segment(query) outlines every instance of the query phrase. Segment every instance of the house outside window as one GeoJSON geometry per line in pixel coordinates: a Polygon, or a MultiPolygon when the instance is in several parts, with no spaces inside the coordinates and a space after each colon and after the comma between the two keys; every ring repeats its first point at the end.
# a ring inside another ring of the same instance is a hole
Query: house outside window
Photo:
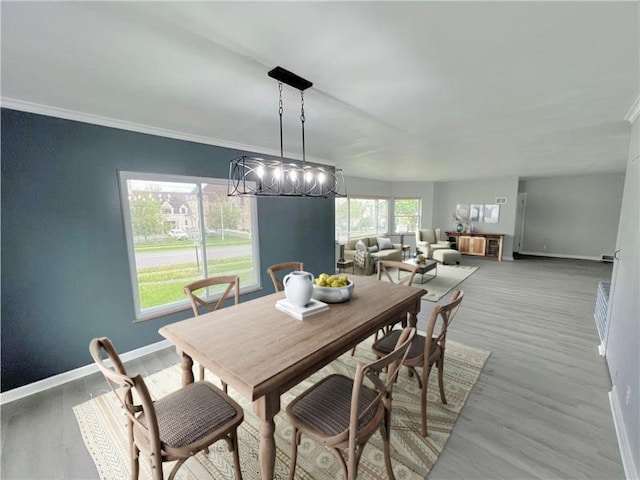
{"type": "Polygon", "coordinates": [[[413,232],[420,228],[421,208],[421,199],[417,198],[396,198],[394,201],[394,229],[395,233],[403,234],[409,232],[413,232]]]}
{"type": "MultiPolygon", "coordinates": [[[[242,292],[259,287],[259,270],[256,205],[255,198],[227,197],[227,180],[206,178],[124,172],[120,172],[121,199],[128,249],[136,319],[143,320],[186,309],[189,303],[183,291],[184,285],[200,279],[221,275],[239,275],[242,292]]],[[[220,295],[222,288],[209,290],[206,295],[213,300],[220,295]]]]}

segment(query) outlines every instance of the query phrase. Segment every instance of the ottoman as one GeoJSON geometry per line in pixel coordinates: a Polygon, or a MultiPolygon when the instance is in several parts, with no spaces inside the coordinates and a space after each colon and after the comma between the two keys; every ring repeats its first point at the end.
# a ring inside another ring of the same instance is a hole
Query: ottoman
{"type": "Polygon", "coordinates": [[[461,259],[461,254],[459,251],[451,249],[435,249],[432,255],[433,259],[443,264],[459,264],[461,259]]]}

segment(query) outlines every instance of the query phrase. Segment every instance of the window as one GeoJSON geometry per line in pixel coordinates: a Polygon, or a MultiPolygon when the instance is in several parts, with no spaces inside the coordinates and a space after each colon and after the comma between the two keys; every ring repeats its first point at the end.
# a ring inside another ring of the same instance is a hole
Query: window
{"type": "Polygon", "coordinates": [[[336,241],[343,242],[350,238],[377,235],[384,235],[388,233],[389,203],[388,199],[374,198],[335,198],[335,221],[336,241]]]}
{"type": "Polygon", "coordinates": [[[394,228],[396,233],[400,233],[413,232],[420,228],[421,206],[421,200],[414,198],[408,198],[404,199],[394,199],[394,228]]]}
{"type": "MultiPolygon", "coordinates": [[[[120,172],[122,204],[128,248],[136,317],[139,321],[184,309],[189,303],[183,291],[184,285],[202,278],[220,275],[239,275],[242,291],[259,285],[258,243],[255,233],[257,223],[255,198],[227,197],[227,180],[190,177],[120,172]]],[[[222,292],[213,289],[207,294],[214,298],[222,292]]]]}
{"type": "Polygon", "coordinates": [[[349,202],[348,198],[340,197],[335,197],[335,238],[338,243],[343,243],[349,240],[349,202]]]}

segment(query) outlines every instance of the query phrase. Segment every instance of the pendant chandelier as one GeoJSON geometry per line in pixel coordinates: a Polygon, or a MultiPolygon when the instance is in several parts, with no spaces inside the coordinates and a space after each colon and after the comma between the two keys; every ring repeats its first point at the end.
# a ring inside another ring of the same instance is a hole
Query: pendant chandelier
{"type": "Polygon", "coordinates": [[[278,66],[267,73],[270,77],[278,80],[279,102],[278,106],[280,131],[280,158],[267,159],[251,156],[242,156],[232,160],[229,169],[228,196],[305,197],[311,197],[346,196],[346,188],[342,170],[329,167],[306,164],[304,127],[305,123],[304,104],[304,90],[312,86],[311,82],[278,66]],[[293,161],[284,159],[283,150],[283,129],[282,125],[283,111],[282,91],[283,83],[300,90],[301,106],[300,118],[302,130],[302,162],[293,161]]]}

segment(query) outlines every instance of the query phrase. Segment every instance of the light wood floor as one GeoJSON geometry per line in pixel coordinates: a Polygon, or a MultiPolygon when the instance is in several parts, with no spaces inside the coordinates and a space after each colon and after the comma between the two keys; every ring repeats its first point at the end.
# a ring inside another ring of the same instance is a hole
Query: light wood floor
{"type": "MultiPolygon", "coordinates": [[[[526,259],[499,263],[491,260],[463,257],[463,263],[481,267],[461,285],[467,294],[449,334],[449,339],[491,351],[491,355],[458,420],[444,451],[429,476],[430,480],[446,479],[623,479],[624,475],[608,399],[610,383],[605,362],[597,353],[598,340],[593,314],[598,280],[610,280],[611,265],[598,262],[556,259],[526,259]]],[[[105,391],[103,377],[94,375],[2,407],[2,479],[95,479],[99,475],[84,447],[71,407],[105,391]]],[[[128,370],[151,374],[178,361],[174,352],[169,349],[127,364],[128,370]]],[[[423,328],[432,303],[424,302],[419,327],[423,328]]]]}

